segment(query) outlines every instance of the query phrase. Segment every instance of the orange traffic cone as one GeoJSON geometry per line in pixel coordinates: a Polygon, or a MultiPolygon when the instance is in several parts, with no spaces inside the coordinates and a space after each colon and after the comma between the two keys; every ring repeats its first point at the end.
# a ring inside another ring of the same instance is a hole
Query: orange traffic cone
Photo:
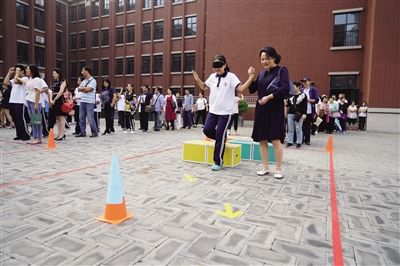
{"type": "Polygon", "coordinates": [[[55,149],[56,147],[54,140],[54,137],[53,128],[51,128],[49,133],[48,140],[48,147],[46,148],[51,149],[55,149]]]}
{"type": "Polygon", "coordinates": [[[134,216],[127,212],[125,202],[123,195],[122,177],[121,177],[118,158],[113,154],[112,159],[107,195],[105,211],[103,215],[97,218],[98,220],[109,223],[114,224],[118,224],[134,216]]]}

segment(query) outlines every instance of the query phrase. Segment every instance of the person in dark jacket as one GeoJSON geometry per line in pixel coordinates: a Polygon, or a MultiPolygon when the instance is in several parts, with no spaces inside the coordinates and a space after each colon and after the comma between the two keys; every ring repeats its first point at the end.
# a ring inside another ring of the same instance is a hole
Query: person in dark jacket
{"type": "Polygon", "coordinates": [[[306,118],[303,123],[303,134],[304,142],[306,145],[310,145],[312,126],[316,118],[315,103],[316,105],[319,101],[319,97],[318,92],[316,88],[311,86],[311,82],[310,78],[306,77],[305,77],[300,81],[304,84],[304,89],[301,91],[306,94],[307,98],[307,111],[306,118]]]}
{"type": "Polygon", "coordinates": [[[302,128],[303,122],[306,118],[307,112],[307,98],[306,94],[300,91],[301,82],[293,82],[294,90],[295,95],[288,99],[286,106],[288,109],[287,121],[288,125],[288,140],[287,147],[292,146],[294,141],[294,131],[296,131],[296,148],[300,148],[302,143],[303,135],[302,128]]]}

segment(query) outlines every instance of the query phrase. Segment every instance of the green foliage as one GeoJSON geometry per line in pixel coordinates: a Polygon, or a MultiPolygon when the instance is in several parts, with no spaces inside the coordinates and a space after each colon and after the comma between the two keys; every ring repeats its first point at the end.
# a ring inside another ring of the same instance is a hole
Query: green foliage
{"type": "Polygon", "coordinates": [[[239,108],[239,114],[241,115],[245,113],[248,109],[248,102],[247,104],[246,100],[242,100],[244,101],[239,101],[238,110],[239,108]]]}

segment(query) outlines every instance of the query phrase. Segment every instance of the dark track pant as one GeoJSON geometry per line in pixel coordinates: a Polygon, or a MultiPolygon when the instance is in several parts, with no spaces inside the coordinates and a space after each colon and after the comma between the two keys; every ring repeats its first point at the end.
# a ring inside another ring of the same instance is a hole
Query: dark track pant
{"type": "Polygon", "coordinates": [[[29,116],[27,109],[24,104],[12,103],[11,106],[12,117],[15,124],[16,132],[16,136],[20,139],[26,140],[30,138],[27,127],[28,124],[30,119],[29,116]]]}
{"type": "Polygon", "coordinates": [[[214,160],[215,164],[219,165],[223,165],[223,157],[225,149],[225,144],[227,135],[228,125],[233,115],[217,115],[209,113],[204,127],[203,132],[208,138],[216,140],[215,141],[214,156],[214,160]]]}

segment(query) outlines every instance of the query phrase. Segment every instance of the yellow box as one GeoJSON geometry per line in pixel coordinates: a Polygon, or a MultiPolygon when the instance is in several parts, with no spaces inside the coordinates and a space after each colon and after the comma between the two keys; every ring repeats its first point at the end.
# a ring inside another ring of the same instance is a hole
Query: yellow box
{"type": "Polygon", "coordinates": [[[210,142],[206,141],[196,140],[190,140],[192,141],[187,141],[183,142],[182,159],[184,161],[199,163],[207,163],[207,149],[210,142]]]}
{"type": "MultiPolygon", "coordinates": [[[[234,167],[240,164],[241,162],[241,146],[240,144],[236,144],[226,143],[225,146],[225,150],[223,160],[223,166],[230,167],[234,167]]],[[[207,155],[207,160],[209,164],[214,164],[213,155],[214,157],[214,147],[215,143],[213,142],[208,142],[207,155]]]]}

